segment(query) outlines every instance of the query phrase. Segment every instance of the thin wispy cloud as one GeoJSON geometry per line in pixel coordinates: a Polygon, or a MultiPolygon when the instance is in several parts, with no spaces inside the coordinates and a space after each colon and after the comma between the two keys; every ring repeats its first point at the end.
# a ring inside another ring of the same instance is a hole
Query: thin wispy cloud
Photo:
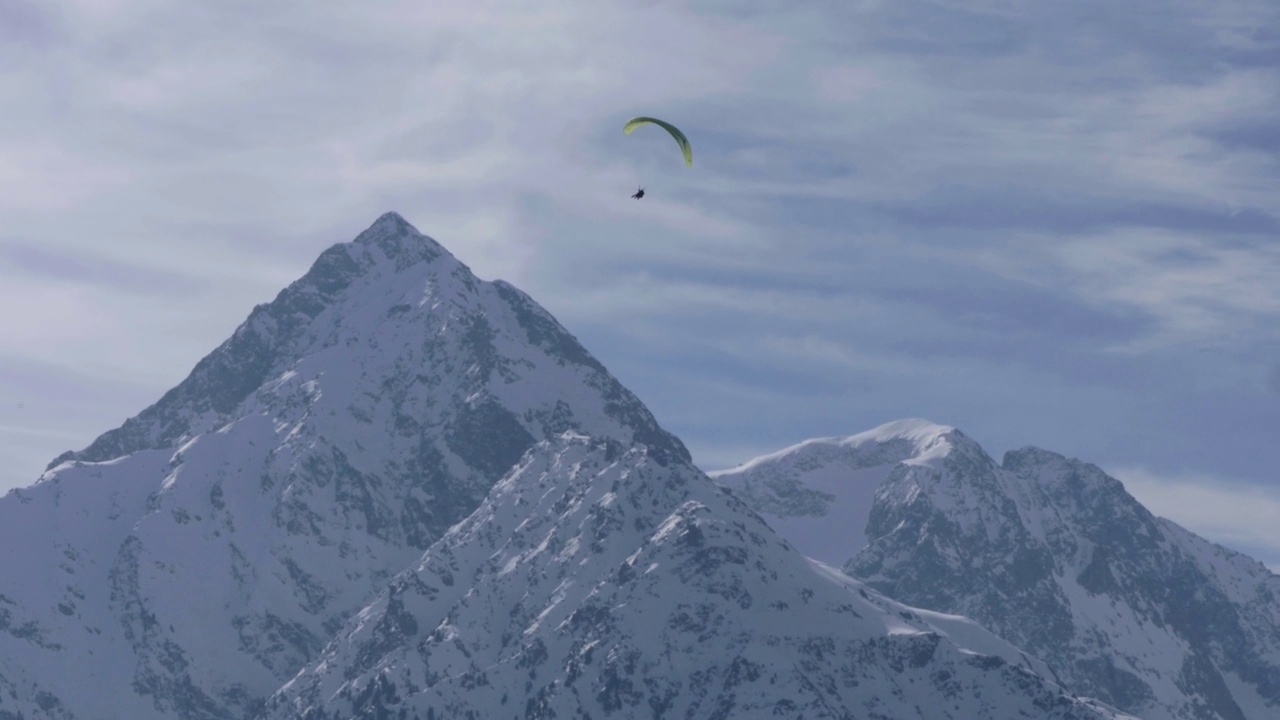
{"type": "Polygon", "coordinates": [[[1042,235],[1022,235],[1004,247],[985,250],[977,261],[985,268],[1018,280],[1065,289],[1098,308],[1129,308],[1141,311],[1151,320],[1146,331],[1116,342],[1112,349],[1136,353],[1170,345],[1189,347],[1235,342],[1243,345],[1280,341],[1280,332],[1272,322],[1280,312],[1280,248],[1271,237],[1249,237],[1230,232],[1213,234],[1129,225],[1101,233],[1070,237],[1042,235]]]}

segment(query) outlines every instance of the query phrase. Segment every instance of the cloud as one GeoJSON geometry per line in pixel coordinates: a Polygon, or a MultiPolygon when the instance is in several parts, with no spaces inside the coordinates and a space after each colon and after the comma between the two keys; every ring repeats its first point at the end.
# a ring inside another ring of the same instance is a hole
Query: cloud
{"type": "Polygon", "coordinates": [[[1020,236],[1020,248],[987,249],[975,262],[986,269],[1032,284],[1068,290],[1097,309],[1125,307],[1139,310],[1152,319],[1149,331],[1114,344],[1114,348],[1137,352],[1168,345],[1201,346],[1214,343],[1238,343],[1246,346],[1280,340],[1273,319],[1280,314],[1280,249],[1270,239],[1174,231],[1155,228],[1131,227],[1071,238],[1020,236]]]}
{"type": "Polygon", "coordinates": [[[41,4],[24,0],[0,0],[0,58],[10,54],[16,55],[22,50],[44,48],[55,41],[58,31],[57,16],[41,4]]]}
{"type": "MultiPolygon", "coordinates": [[[[1269,0],[1044,4],[920,0],[784,5],[747,0],[439,4],[396,0],[375,5],[328,2],[177,4],[146,0],[0,0],[0,61],[21,71],[0,75],[0,216],[0,304],[31,312],[0,315],[0,341],[9,359],[73,376],[73,370],[158,396],[260,303],[305,271],[323,247],[351,238],[383,211],[397,209],[483,276],[510,279],[545,304],[697,447],[777,447],[771,437],[852,432],[920,413],[1014,444],[1078,443],[1084,456],[1131,425],[1186,445],[1175,422],[1186,390],[1207,374],[1253,390],[1279,339],[1275,123],[1280,117],[1280,7],[1269,0]],[[620,134],[621,122],[638,113],[672,118],[695,139],[696,167],[687,170],[663,137],[620,134]],[[642,203],[626,197],[641,183],[650,191],[642,203]]],[[[1210,415],[1241,401],[1216,396],[1194,398],[1210,415]]],[[[1239,442],[1263,442],[1257,429],[1239,442]]]]}
{"type": "Polygon", "coordinates": [[[38,280],[42,285],[49,283],[104,287],[127,294],[142,294],[166,297],[180,297],[191,292],[194,286],[208,283],[193,273],[183,277],[158,272],[154,269],[118,261],[106,254],[85,252],[74,255],[57,252],[34,243],[12,241],[0,247],[0,256],[10,268],[29,280],[38,280]]]}

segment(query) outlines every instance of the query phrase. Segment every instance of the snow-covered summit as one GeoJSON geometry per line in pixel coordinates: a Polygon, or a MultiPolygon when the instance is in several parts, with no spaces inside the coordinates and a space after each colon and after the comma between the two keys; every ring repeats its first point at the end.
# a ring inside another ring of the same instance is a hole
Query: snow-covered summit
{"type": "Polygon", "coordinates": [[[246,321],[225,342],[198,363],[186,379],[145,410],[116,429],[103,434],[83,450],[66,452],[50,463],[50,469],[68,460],[99,462],[148,448],[166,447],[192,435],[214,429],[273,374],[305,354],[320,332],[313,326],[320,315],[344,297],[363,292],[416,265],[427,274],[446,274],[465,269],[435,241],[419,233],[395,212],[386,213],[352,242],[334,245],[320,255],[305,275],[282,290],[272,302],[256,306],[246,321]],[[438,259],[440,267],[429,267],[438,259]]]}
{"type": "Polygon", "coordinates": [[[840,444],[847,447],[881,447],[883,452],[888,452],[891,447],[909,455],[900,461],[910,464],[935,465],[957,448],[971,449],[975,444],[952,426],[941,425],[922,419],[912,418],[890,422],[868,431],[845,438],[840,444]]]}
{"type": "MultiPolygon", "coordinates": [[[[615,421],[637,424],[648,442],[664,445],[677,454],[686,453],[675,438],[660,431],[650,416],[564,328],[526,295],[505,282],[482,282],[437,242],[420,233],[395,212],[387,212],[351,242],[337,244],[323,252],[304,276],[287,287],[270,303],[258,305],[231,337],[198,363],[187,378],[151,406],[80,451],[62,454],[49,467],[68,461],[102,461],[145,449],[174,446],[197,434],[215,430],[233,418],[254,393],[299,365],[323,366],[322,358],[333,361],[322,372],[347,384],[357,364],[366,384],[375,361],[385,368],[393,360],[420,362],[424,358],[414,350],[451,334],[474,349],[478,366],[458,369],[460,384],[480,385],[493,370],[507,375],[533,364],[530,351],[583,374],[598,392],[604,392],[615,421]],[[501,355],[505,362],[489,367],[501,355]]],[[[572,384],[535,382],[546,396],[572,384]]],[[[392,384],[410,368],[402,367],[385,380],[392,384]]]]}
{"type": "Polygon", "coordinates": [[[744,473],[759,467],[803,455],[854,458],[861,464],[867,463],[904,462],[927,463],[943,456],[952,448],[951,437],[957,430],[953,427],[936,424],[924,419],[910,418],[886,423],[871,430],[848,436],[825,437],[809,439],[777,451],[754,458],[732,468],[708,473],[713,477],[744,473]]]}
{"type": "Polygon", "coordinates": [[[973,441],[953,427],[913,418],[894,421],[855,435],[811,439],[749,461],[733,468],[708,473],[719,483],[735,491],[805,555],[838,566],[866,544],[865,528],[877,488],[898,465],[940,466],[952,453],[971,454],[982,452],[973,441]]]}

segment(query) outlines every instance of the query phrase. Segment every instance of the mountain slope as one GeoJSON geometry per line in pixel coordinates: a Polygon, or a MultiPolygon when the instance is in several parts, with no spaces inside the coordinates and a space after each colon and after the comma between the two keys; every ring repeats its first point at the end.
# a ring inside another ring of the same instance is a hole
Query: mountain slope
{"type": "MultiPolygon", "coordinates": [[[[885,449],[886,465],[836,458],[816,464],[806,458],[803,446],[720,476],[750,502],[759,487],[814,489],[809,482],[815,472],[833,495],[854,492],[865,498],[865,476],[884,477],[870,501],[845,512],[844,520],[865,527],[866,544],[851,541],[823,551],[849,557],[845,571],[898,600],[921,607],[969,616],[1028,653],[1045,659],[1073,692],[1094,696],[1149,720],[1270,720],[1280,713],[1280,578],[1247,557],[1212,544],[1166,520],[1155,518],[1099,468],[1033,448],[1010,452],[999,465],[973,441],[955,429],[905,420],[862,435],[858,457],[875,457],[877,444],[885,449]],[[916,437],[910,448],[902,442],[909,433],[916,437]]],[[[784,523],[776,524],[785,537],[792,537],[784,523]]]]}
{"type": "Polygon", "coordinates": [[[727,718],[776,716],[798,718],[1115,718],[1103,707],[1071,698],[1041,675],[1045,668],[965,619],[918,612],[881,597],[832,569],[810,563],[774,535],[760,519],[682,460],[660,465],[641,448],[569,434],[533,448],[469,519],[453,528],[371,604],[348,622],[322,655],[271,699],[265,718],[319,720],[358,718],[727,718]]]}
{"type": "Polygon", "coordinates": [[[335,629],[447,529],[475,509],[494,482],[536,442],[574,428],[627,445],[644,444],[656,462],[687,461],[687,450],[546,312],[510,284],[481,282],[439,245],[390,212],[353,241],[326,250],[305,276],[253,311],[244,324],[161,400],[81,451],[65,454],[31,487],[0,497],[0,718],[243,718],[317,652],[335,629]]]}

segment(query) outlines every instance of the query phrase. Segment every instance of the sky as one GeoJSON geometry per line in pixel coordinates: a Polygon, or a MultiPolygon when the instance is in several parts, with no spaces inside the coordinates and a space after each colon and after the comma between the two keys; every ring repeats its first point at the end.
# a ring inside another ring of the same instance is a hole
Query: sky
{"type": "Polygon", "coordinates": [[[157,0],[0,0],[0,340],[0,490],[31,483],[57,453],[79,447],[149,405],[333,243],[349,241],[384,211],[396,210],[485,278],[513,281],[551,311],[691,449],[702,468],[719,469],[813,436],[850,435],[898,418],[921,417],[960,428],[994,455],[1031,444],[1100,465],[1157,513],[1280,569],[1280,5],[1273,0],[1024,2],[1011,0],[607,1],[575,0],[170,3],[157,0]],[[655,127],[624,136],[620,126],[633,115],[657,115],[680,125],[694,144],[694,168],[655,127]]]}

